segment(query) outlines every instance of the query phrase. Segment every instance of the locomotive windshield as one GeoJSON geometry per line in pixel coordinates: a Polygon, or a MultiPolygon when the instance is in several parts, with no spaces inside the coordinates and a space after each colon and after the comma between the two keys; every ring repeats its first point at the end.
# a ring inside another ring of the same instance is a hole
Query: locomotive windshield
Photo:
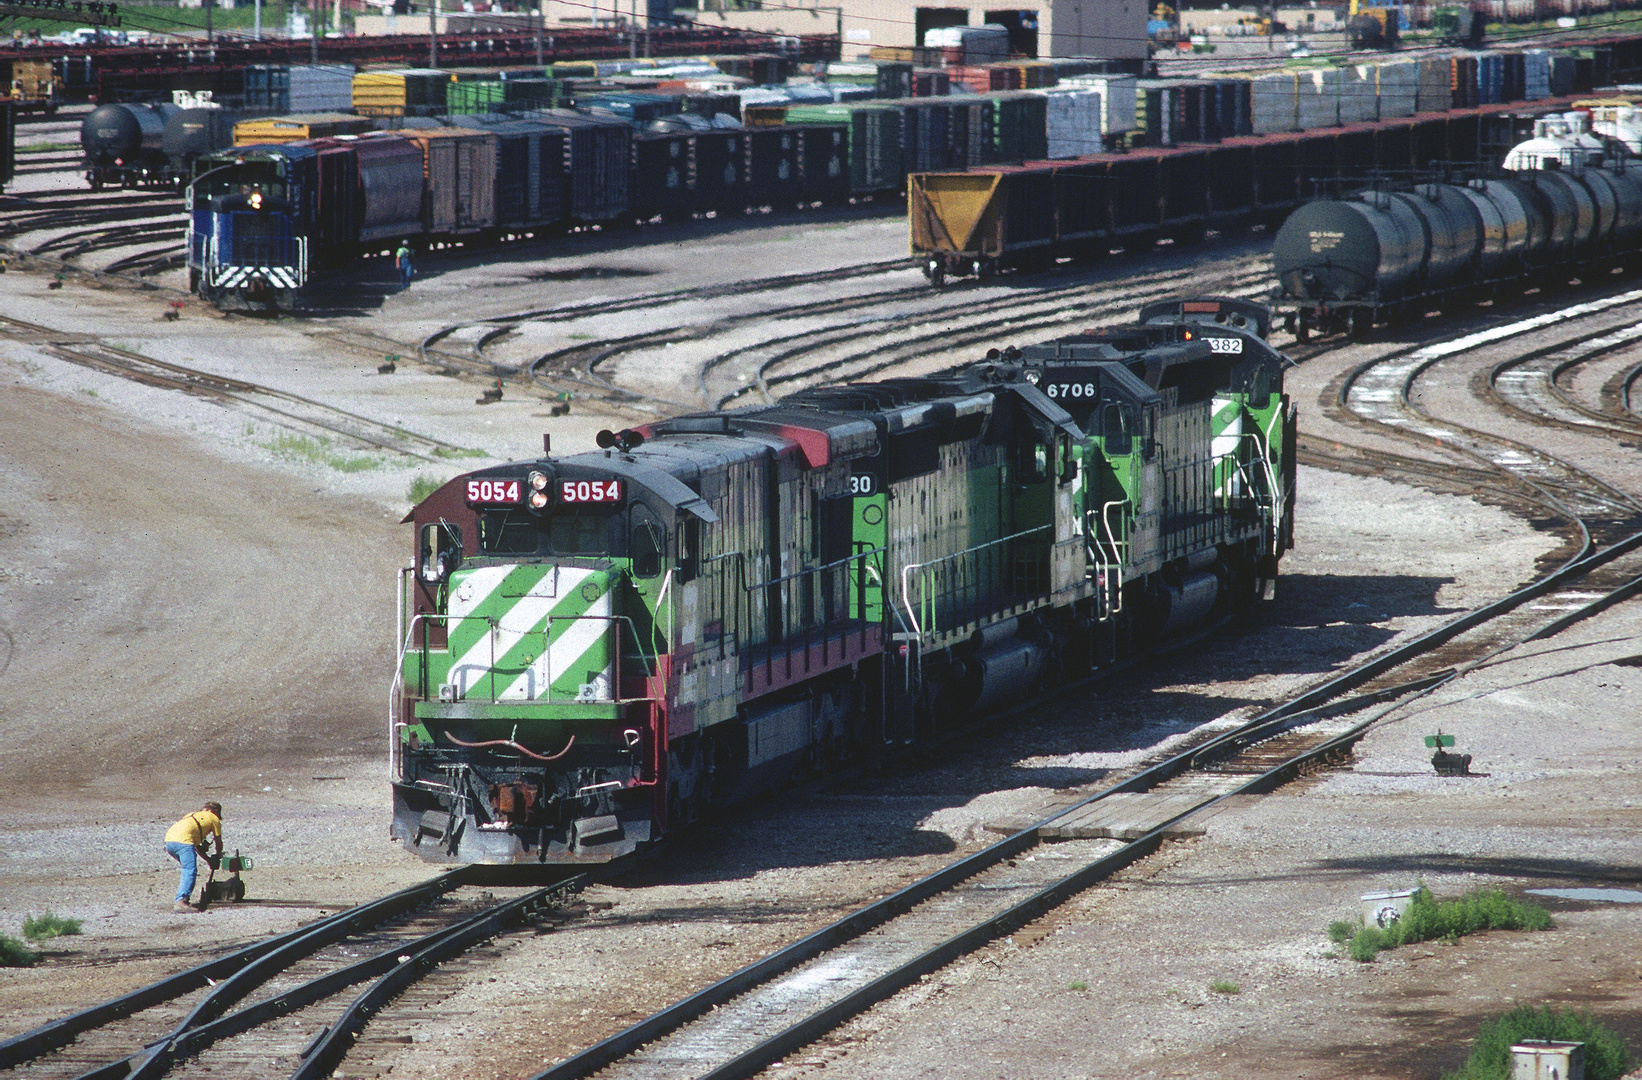
{"type": "Polygon", "coordinates": [[[612,512],[595,508],[558,509],[544,519],[525,509],[516,507],[483,511],[479,516],[480,547],[484,555],[528,556],[549,555],[576,557],[599,557],[611,554],[612,512]]]}

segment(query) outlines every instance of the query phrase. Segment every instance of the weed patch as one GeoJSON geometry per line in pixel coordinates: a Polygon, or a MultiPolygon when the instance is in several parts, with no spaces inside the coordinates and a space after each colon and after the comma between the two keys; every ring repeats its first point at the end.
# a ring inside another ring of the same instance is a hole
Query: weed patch
{"type": "Polygon", "coordinates": [[[26,917],[23,924],[23,936],[31,941],[38,942],[61,936],[70,936],[79,935],[82,931],[82,920],[59,916],[48,910],[43,915],[26,917]]]}
{"type": "Polygon", "coordinates": [[[1457,1073],[1444,1073],[1444,1080],[1510,1080],[1513,1068],[1510,1046],[1525,1040],[1583,1042],[1586,1080],[1615,1080],[1627,1072],[1629,1060],[1621,1039],[1611,1030],[1593,1020],[1587,1013],[1521,1006],[1482,1025],[1472,1055],[1457,1073]]]}
{"type": "Polygon", "coordinates": [[[1067,987],[1068,991],[1088,991],[1088,986],[1087,981],[1077,980],[1069,983],[1067,987]]]}
{"type": "Polygon", "coordinates": [[[436,478],[419,473],[411,482],[406,494],[408,501],[413,505],[417,505],[440,488],[443,482],[436,478]]]}
{"type": "Polygon", "coordinates": [[[1378,952],[1419,941],[1450,940],[1491,929],[1520,930],[1548,930],[1555,926],[1551,916],[1544,908],[1514,900],[1498,889],[1477,890],[1454,900],[1438,902],[1427,888],[1415,890],[1408,908],[1398,920],[1384,929],[1364,926],[1356,927],[1350,921],[1340,920],[1330,924],[1329,937],[1339,944],[1350,929],[1347,951],[1351,958],[1360,962],[1371,962],[1378,952]]]}
{"type": "Polygon", "coordinates": [[[40,954],[28,948],[21,940],[5,935],[0,935],[0,967],[30,967],[39,962],[40,954]]]}
{"type": "Polygon", "coordinates": [[[446,447],[436,447],[433,451],[433,457],[445,460],[460,459],[483,458],[487,456],[485,451],[470,448],[446,447]]]}
{"type": "Polygon", "coordinates": [[[381,461],[373,457],[357,456],[346,456],[333,449],[331,440],[325,437],[315,438],[281,433],[270,443],[263,444],[265,448],[281,458],[321,465],[343,473],[356,473],[380,467],[381,461]]]}
{"type": "Polygon", "coordinates": [[[1225,995],[1235,995],[1240,994],[1241,990],[1239,984],[1224,980],[1214,980],[1209,984],[1209,988],[1212,992],[1225,995]]]}

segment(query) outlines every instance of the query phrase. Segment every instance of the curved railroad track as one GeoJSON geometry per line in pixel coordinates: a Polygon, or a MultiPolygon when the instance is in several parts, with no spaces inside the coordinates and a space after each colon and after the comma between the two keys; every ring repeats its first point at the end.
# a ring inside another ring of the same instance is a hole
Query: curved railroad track
{"type": "Polygon", "coordinates": [[[0,315],[0,335],[35,344],[63,360],[103,373],[162,389],[174,390],[254,411],[264,419],[289,430],[343,440],[347,445],[431,461],[475,456],[472,450],[300,395],[259,384],[149,357],[86,335],[67,333],[0,315]]]}
{"type": "Polygon", "coordinates": [[[1428,415],[1414,401],[1419,376],[1444,360],[1526,337],[1546,325],[1579,319],[1565,311],[1369,361],[1351,372],[1338,400],[1360,423],[1442,440],[1459,466],[1314,442],[1311,455],[1336,454],[1379,471],[1488,482],[1501,496],[1562,516],[1574,550],[1528,585],[1336,675],[1228,732],[1204,741],[759,961],[539,1074],[534,1080],[571,1080],[609,1069],[622,1076],[728,1079],[753,1075],[927,973],[1029,922],[1111,872],[1152,852],[1172,829],[1236,796],[1258,794],[1323,763],[1340,760],[1373,723],[1513,646],[1552,634],[1642,590],[1642,504],[1615,486],[1533,447],[1428,415]]]}
{"type": "Polygon", "coordinates": [[[462,867],[420,884],[258,942],[125,995],[0,1042],[0,1068],[27,1080],[186,1077],[243,1077],[253,1080],[279,1075],[314,1080],[331,1074],[372,1019],[419,980],[440,978],[440,965],[511,929],[527,925],[540,927],[590,880],[583,874],[560,874],[542,888],[508,888],[505,899],[478,888],[484,868],[462,867]]]}

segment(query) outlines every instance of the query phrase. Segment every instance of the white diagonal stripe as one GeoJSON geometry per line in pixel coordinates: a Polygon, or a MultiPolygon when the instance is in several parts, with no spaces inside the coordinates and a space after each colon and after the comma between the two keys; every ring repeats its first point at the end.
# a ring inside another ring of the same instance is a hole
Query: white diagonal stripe
{"type": "MultiPolygon", "coordinates": [[[[561,598],[589,576],[590,571],[576,568],[551,568],[516,602],[498,616],[496,626],[481,634],[475,643],[452,667],[451,679],[459,684],[460,695],[464,697],[472,686],[490,674],[493,659],[502,658],[526,635],[543,628],[548,614],[561,598]]],[[[470,613],[489,597],[515,567],[510,565],[476,569],[468,580],[484,575],[458,610],[457,602],[467,581],[460,585],[449,606],[452,614],[473,617],[470,613]]]]}

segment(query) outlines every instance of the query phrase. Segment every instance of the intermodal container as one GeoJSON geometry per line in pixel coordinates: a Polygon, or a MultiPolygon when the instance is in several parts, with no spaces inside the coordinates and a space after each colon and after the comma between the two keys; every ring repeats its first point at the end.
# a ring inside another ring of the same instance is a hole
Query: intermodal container
{"type": "Polygon", "coordinates": [[[902,134],[902,110],[897,106],[874,102],[819,106],[805,105],[788,107],[787,121],[798,123],[843,124],[847,130],[850,191],[857,194],[885,190],[898,190],[904,182],[906,171],[903,165],[902,134]]]}
{"type": "Polygon", "coordinates": [[[454,79],[448,71],[423,69],[362,71],[354,76],[351,87],[353,108],[362,116],[398,116],[431,115],[446,108],[446,85],[454,79]]]}
{"type": "Polygon", "coordinates": [[[234,127],[234,146],[275,144],[366,132],[372,129],[372,121],[365,117],[333,113],[320,113],[248,119],[239,121],[234,127]]]}

